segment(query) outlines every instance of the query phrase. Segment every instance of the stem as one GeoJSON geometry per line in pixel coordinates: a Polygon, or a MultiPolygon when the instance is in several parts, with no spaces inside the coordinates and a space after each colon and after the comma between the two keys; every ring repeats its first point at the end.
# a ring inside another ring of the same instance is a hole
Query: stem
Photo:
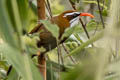
{"type": "Polygon", "coordinates": [[[90,38],[90,37],[87,31],[86,27],[83,22],[81,18],[79,19],[84,30],[88,38],[89,40],[90,38]]]}
{"type": "MultiPolygon", "coordinates": [[[[62,44],[63,47],[66,53],[69,54],[69,52],[66,48],[64,44],[62,44]]],[[[72,56],[69,56],[69,57],[74,64],[75,62],[75,61],[72,56]]]]}
{"type": "Polygon", "coordinates": [[[52,17],[52,12],[49,0],[47,0],[46,6],[47,4],[48,8],[47,8],[50,16],[52,19],[53,15],[52,17]]]}
{"type": "MultiPolygon", "coordinates": [[[[79,19],[85,32],[89,40],[90,38],[90,37],[87,30],[85,25],[84,25],[82,20],[80,19],[82,18],[79,19]]],[[[90,45],[94,46],[93,43],[90,45]]]]}
{"type": "Polygon", "coordinates": [[[73,9],[76,10],[75,3],[70,0],[69,0],[70,4],[71,4],[73,9]]]}
{"type": "Polygon", "coordinates": [[[105,26],[103,19],[102,14],[102,12],[100,6],[99,0],[97,0],[98,6],[99,11],[101,20],[103,27],[104,30],[105,26]]]}
{"type": "Polygon", "coordinates": [[[93,34],[93,37],[96,33],[98,28],[99,23],[97,22],[96,28],[93,34]]]}
{"type": "MultiPolygon", "coordinates": [[[[58,58],[58,63],[60,66],[60,49],[59,44],[57,39],[57,46],[58,58]]],[[[60,67],[59,65],[59,69],[58,73],[59,77],[58,80],[60,80],[60,67]]]]}
{"type": "Polygon", "coordinates": [[[9,75],[13,67],[12,66],[11,64],[7,72],[7,77],[9,75]]]}

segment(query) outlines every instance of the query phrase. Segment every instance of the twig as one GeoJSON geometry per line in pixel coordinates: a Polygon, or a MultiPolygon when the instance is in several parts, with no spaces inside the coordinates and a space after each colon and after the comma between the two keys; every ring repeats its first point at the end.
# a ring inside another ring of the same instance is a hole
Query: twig
{"type": "Polygon", "coordinates": [[[60,51],[60,55],[62,64],[64,67],[64,62],[62,53],[61,52],[61,48],[59,44],[60,51]]]}
{"type": "MultiPolygon", "coordinates": [[[[90,38],[90,37],[85,25],[84,24],[81,18],[80,17],[80,21],[85,32],[88,38],[89,40],[90,38]]],[[[75,3],[74,3],[70,0],[69,1],[71,4],[74,10],[76,10],[75,3]]]]}
{"type": "MultiPolygon", "coordinates": [[[[84,25],[82,19],[81,18],[79,19],[85,32],[88,38],[89,40],[90,38],[90,37],[86,28],[86,25],[84,25]]],[[[93,43],[90,45],[94,46],[93,43]]]]}
{"type": "Polygon", "coordinates": [[[69,1],[71,4],[73,9],[76,10],[75,3],[70,0],[69,1]]]}
{"type": "Polygon", "coordinates": [[[101,20],[103,27],[104,30],[105,26],[103,19],[102,14],[102,12],[100,6],[99,0],[97,0],[98,6],[99,11],[101,20]]]}
{"type": "MultiPolygon", "coordinates": [[[[60,64],[60,55],[59,44],[58,39],[57,41],[57,46],[58,58],[58,64],[60,64]]],[[[60,75],[60,65],[59,68],[58,75],[60,75]]],[[[59,80],[60,76],[58,79],[59,80]]]]}
{"type": "Polygon", "coordinates": [[[51,8],[49,0],[47,0],[47,2],[50,13],[51,19],[53,17],[51,8]]]}
{"type": "Polygon", "coordinates": [[[93,37],[96,33],[98,28],[98,24],[100,23],[97,22],[96,28],[93,34],[93,37]]]}
{"type": "Polygon", "coordinates": [[[12,66],[11,64],[7,72],[7,77],[9,75],[13,67],[12,66]]]}
{"type": "Polygon", "coordinates": [[[105,3],[105,0],[103,0],[103,6],[101,10],[102,11],[103,11],[105,3]]]}
{"type": "MultiPolygon", "coordinates": [[[[62,45],[66,53],[69,54],[69,53],[65,46],[64,45],[63,43],[62,45]]],[[[69,57],[74,64],[75,62],[75,61],[72,56],[69,56],[69,57]]]]}
{"type": "Polygon", "coordinates": [[[45,2],[46,7],[48,11],[51,18],[53,17],[52,14],[51,8],[50,5],[49,0],[46,1],[48,2],[45,2]]]}
{"type": "Polygon", "coordinates": [[[89,40],[90,38],[90,37],[87,31],[86,27],[83,22],[81,18],[79,19],[84,30],[88,38],[89,40]]]}
{"type": "MultiPolygon", "coordinates": [[[[47,3],[45,1],[45,5],[46,7],[48,12],[48,14],[49,12],[50,13],[47,3]]],[[[49,14],[51,16],[50,17],[52,16],[49,14]]]]}
{"type": "Polygon", "coordinates": [[[57,49],[58,47],[57,51],[58,49],[59,61],[61,58],[61,62],[64,67],[64,63],[61,51],[61,48],[58,42],[57,43],[57,49]]]}
{"type": "Polygon", "coordinates": [[[46,67],[48,70],[49,68],[51,75],[50,73],[51,79],[52,80],[53,80],[53,75],[52,71],[53,71],[51,60],[48,54],[46,56],[48,60],[50,63],[50,67],[46,67]]]}

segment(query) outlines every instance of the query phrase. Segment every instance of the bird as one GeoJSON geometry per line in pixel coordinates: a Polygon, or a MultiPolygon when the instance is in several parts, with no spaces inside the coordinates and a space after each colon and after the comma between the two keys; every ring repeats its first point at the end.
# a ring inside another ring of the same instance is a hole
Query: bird
{"type": "MultiPolygon", "coordinates": [[[[94,16],[92,14],[88,13],[81,12],[74,10],[70,10],[66,11],[60,14],[61,15],[53,16],[50,20],[52,24],[57,24],[59,28],[59,39],[60,39],[67,28],[73,27],[78,24],[80,17],[85,16],[91,16],[89,17],[94,18],[94,16]]],[[[46,50],[46,52],[51,50],[57,47],[57,43],[56,38],[50,33],[52,32],[50,32],[45,28],[44,24],[40,23],[42,24],[39,24],[34,28],[30,31],[32,32],[29,32],[29,34],[33,34],[39,32],[40,32],[40,33],[39,34],[40,39],[37,43],[38,48],[39,47],[43,46],[46,50]],[[41,32],[40,31],[43,31],[41,32]]],[[[65,37],[64,39],[59,42],[62,43],[69,37],[65,37]]]]}

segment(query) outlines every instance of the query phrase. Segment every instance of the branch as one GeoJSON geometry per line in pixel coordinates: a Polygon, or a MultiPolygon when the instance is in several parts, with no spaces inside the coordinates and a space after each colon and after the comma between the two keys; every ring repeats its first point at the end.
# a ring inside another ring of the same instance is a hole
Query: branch
{"type": "MultiPolygon", "coordinates": [[[[38,51],[38,66],[42,75],[43,75],[44,80],[46,80],[46,64],[45,53],[40,53],[40,51],[38,51]]],[[[45,0],[37,0],[37,4],[38,14],[38,23],[39,21],[38,26],[40,24],[40,20],[42,20],[46,18],[45,5],[45,0]]]]}
{"type": "Polygon", "coordinates": [[[76,10],[75,3],[70,0],[69,0],[70,4],[71,4],[73,9],[76,10]]]}
{"type": "Polygon", "coordinates": [[[38,13],[38,20],[45,19],[46,18],[45,13],[45,0],[37,0],[37,7],[38,11],[37,9],[38,13]]]}

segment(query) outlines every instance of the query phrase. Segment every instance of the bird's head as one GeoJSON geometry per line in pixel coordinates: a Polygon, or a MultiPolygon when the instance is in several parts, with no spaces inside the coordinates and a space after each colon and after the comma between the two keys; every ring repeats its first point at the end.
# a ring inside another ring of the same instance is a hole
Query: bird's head
{"type": "Polygon", "coordinates": [[[70,25],[70,27],[72,27],[76,25],[77,24],[78,24],[80,17],[85,16],[91,16],[89,17],[94,18],[94,16],[92,14],[88,13],[82,13],[74,10],[71,10],[63,12],[60,16],[62,16],[63,19],[67,19],[70,25]]]}

